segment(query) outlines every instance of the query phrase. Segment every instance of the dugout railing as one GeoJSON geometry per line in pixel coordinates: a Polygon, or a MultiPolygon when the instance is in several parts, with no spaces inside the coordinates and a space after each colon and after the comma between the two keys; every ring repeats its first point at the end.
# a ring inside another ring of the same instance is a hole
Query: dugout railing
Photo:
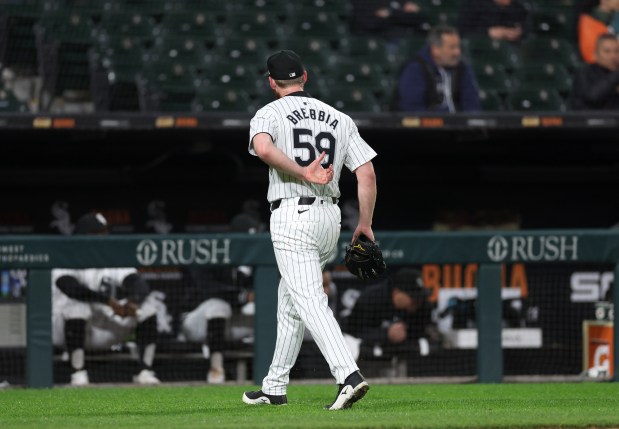
{"type": "MultiPolygon", "coordinates": [[[[124,266],[153,267],[200,265],[251,265],[255,267],[254,284],[256,299],[253,379],[258,385],[268,369],[275,340],[277,283],[279,279],[269,235],[261,234],[218,233],[198,235],[117,235],[90,237],[78,236],[0,236],[0,268],[29,269],[29,280],[26,299],[26,383],[28,387],[41,388],[53,386],[53,350],[51,336],[51,268],[118,267],[124,266]]],[[[538,230],[530,231],[445,232],[376,232],[388,265],[435,263],[479,263],[477,278],[477,308],[476,317],[478,336],[476,351],[477,381],[483,383],[500,383],[504,378],[502,340],[501,265],[518,263],[537,264],[603,263],[613,265],[615,278],[619,275],[619,230],[538,230]]],[[[613,329],[613,364],[616,369],[619,362],[619,330],[613,329]]],[[[343,234],[335,260],[341,259],[348,236],[343,234]]],[[[613,293],[612,301],[616,308],[619,301],[619,293],[613,293]]],[[[611,381],[619,381],[616,370],[611,381]]]]}

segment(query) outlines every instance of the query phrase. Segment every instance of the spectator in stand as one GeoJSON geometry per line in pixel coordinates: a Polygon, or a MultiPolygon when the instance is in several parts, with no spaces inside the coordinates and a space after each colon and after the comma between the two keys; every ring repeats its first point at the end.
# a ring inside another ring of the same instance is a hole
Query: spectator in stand
{"type": "Polygon", "coordinates": [[[606,33],[619,34],[619,0],[587,0],[582,3],[578,20],[578,41],[579,51],[582,58],[586,63],[594,63],[596,60],[596,44],[599,36],[606,33]]]}
{"type": "Polygon", "coordinates": [[[423,21],[422,9],[418,3],[411,1],[396,1],[382,0],[378,1],[368,0],[352,0],[353,10],[351,25],[351,29],[354,34],[363,35],[376,36],[385,40],[391,50],[396,50],[399,42],[402,38],[413,34],[422,32],[421,25],[423,21]]]}
{"type": "Polygon", "coordinates": [[[438,25],[430,30],[427,43],[417,56],[405,65],[399,77],[398,85],[394,100],[393,110],[408,112],[466,112],[479,111],[481,107],[477,81],[471,66],[462,60],[459,34],[455,28],[447,25],[438,25]]]}
{"type": "Polygon", "coordinates": [[[458,23],[458,28],[460,33],[464,38],[477,35],[485,35],[494,40],[505,40],[515,43],[519,42],[525,38],[530,31],[528,19],[529,15],[528,11],[522,3],[518,0],[465,0],[459,12],[458,23]]]}
{"type": "Polygon", "coordinates": [[[596,45],[593,64],[585,64],[575,75],[572,93],[571,108],[575,110],[619,110],[619,41],[614,34],[607,33],[599,36],[596,45]]]}

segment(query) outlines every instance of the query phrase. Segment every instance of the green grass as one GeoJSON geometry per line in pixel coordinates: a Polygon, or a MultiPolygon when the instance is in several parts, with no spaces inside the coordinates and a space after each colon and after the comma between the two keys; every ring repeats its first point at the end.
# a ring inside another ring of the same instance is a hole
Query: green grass
{"type": "Polygon", "coordinates": [[[249,406],[242,403],[241,396],[247,386],[231,386],[93,387],[88,388],[18,389],[0,390],[0,428],[81,428],[176,428],[180,429],[201,428],[269,428],[518,428],[584,428],[619,427],[619,383],[583,382],[582,383],[448,384],[372,385],[366,397],[348,411],[326,411],[321,408],[335,396],[335,385],[290,385],[288,392],[289,406],[249,406]]]}

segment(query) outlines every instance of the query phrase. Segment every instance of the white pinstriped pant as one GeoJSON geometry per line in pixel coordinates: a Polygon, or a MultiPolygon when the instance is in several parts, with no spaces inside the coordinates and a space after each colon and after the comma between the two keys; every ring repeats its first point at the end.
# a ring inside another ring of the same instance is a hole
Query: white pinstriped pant
{"type": "Polygon", "coordinates": [[[303,341],[305,327],[307,327],[326,360],[337,383],[343,383],[347,376],[359,369],[344,340],[341,329],[328,305],[328,299],[322,286],[322,271],[331,254],[336,248],[340,232],[341,213],[339,207],[326,199],[322,201],[319,197],[313,205],[297,205],[298,198],[283,199],[280,207],[271,213],[270,229],[275,255],[281,278],[278,291],[277,330],[277,340],[271,365],[262,385],[262,392],[273,395],[282,395],[286,393],[290,372],[296,361],[303,341]]]}

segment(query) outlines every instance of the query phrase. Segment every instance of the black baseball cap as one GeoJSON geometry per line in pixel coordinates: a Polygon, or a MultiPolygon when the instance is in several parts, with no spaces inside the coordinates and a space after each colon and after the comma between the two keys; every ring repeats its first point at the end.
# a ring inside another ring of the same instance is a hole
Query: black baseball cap
{"type": "Polygon", "coordinates": [[[269,76],[276,80],[291,80],[303,76],[305,69],[300,58],[293,50],[282,50],[270,56],[267,60],[267,70],[268,68],[267,76],[269,76]]]}
{"type": "Polygon", "coordinates": [[[100,213],[96,212],[92,212],[84,215],[77,220],[75,232],[77,234],[104,234],[108,232],[108,224],[106,218],[100,213]]]}
{"type": "Polygon", "coordinates": [[[420,270],[414,268],[404,267],[397,271],[394,275],[391,281],[391,287],[396,288],[406,293],[414,299],[423,299],[428,295],[428,291],[424,286],[420,270]]]}

